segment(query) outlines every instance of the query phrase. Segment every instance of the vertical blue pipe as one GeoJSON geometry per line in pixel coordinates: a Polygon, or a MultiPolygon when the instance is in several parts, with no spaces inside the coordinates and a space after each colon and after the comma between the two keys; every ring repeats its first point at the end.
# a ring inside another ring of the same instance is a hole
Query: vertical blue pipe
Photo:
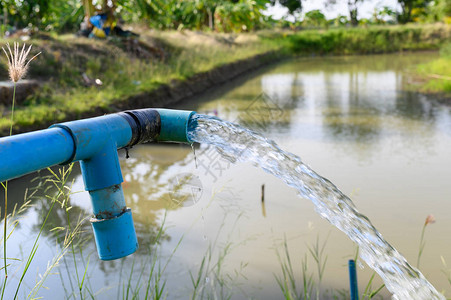
{"type": "Polygon", "coordinates": [[[349,274],[350,284],[350,299],[353,300],[359,300],[358,289],[357,279],[357,275],[355,261],[351,259],[351,260],[348,261],[349,274]]]}
{"type": "Polygon", "coordinates": [[[57,124],[53,126],[62,128],[69,132],[73,138],[76,146],[73,160],[79,160],[85,188],[89,193],[93,208],[94,216],[91,220],[96,244],[100,259],[105,260],[117,259],[133,253],[138,249],[138,243],[132,219],[131,210],[127,208],[121,184],[123,180],[117,153],[117,149],[126,145],[132,139],[132,130],[127,120],[118,115],[109,115],[101,117],[57,124]]]}

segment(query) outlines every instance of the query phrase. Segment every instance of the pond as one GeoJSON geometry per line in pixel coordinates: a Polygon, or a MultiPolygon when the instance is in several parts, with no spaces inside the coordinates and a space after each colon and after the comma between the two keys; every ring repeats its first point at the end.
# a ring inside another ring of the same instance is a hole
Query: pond
{"type": "MultiPolygon", "coordinates": [[[[313,294],[319,289],[323,299],[348,293],[347,260],[356,256],[356,246],[343,234],[317,215],[310,201],[298,197],[295,191],[279,180],[248,164],[233,164],[223,159],[210,147],[203,145],[141,145],[130,150],[128,160],[120,150],[121,166],[125,181],[123,187],[127,203],[132,210],[140,247],[137,253],[122,260],[105,262],[98,259],[88,219],[81,222],[80,241],[59,262],[36,295],[49,299],[80,298],[79,287],[86,269],[81,295],[98,299],[129,299],[134,292],[144,299],[150,272],[161,275],[160,289],[164,280],[163,295],[170,299],[190,298],[195,289],[198,296],[224,298],[229,295],[234,299],[280,299],[284,296],[276,278],[282,277],[282,265],[288,250],[299,289],[302,288],[302,266],[306,266],[306,276],[314,281],[313,294]],[[317,265],[312,254],[316,247],[324,267],[324,273],[319,284],[317,265]],[[188,175],[192,176],[185,186],[177,185],[188,175]]],[[[182,104],[178,108],[195,110],[200,113],[216,115],[222,119],[239,123],[277,142],[281,148],[299,156],[319,174],[329,179],[353,200],[360,212],[366,215],[387,240],[416,267],[421,233],[427,215],[433,214],[437,223],[427,225],[424,236],[425,246],[421,256],[420,269],[429,281],[440,291],[451,291],[448,281],[451,245],[451,186],[448,181],[451,176],[451,109],[410,90],[415,81],[409,72],[417,65],[436,57],[436,53],[406,53],[387,55],[301,58],[276,64],[240,78],[204,96],[182,104]]],[[[68,179],[73,185],[68,219],[60,205],[56,204],[39,241],[39,247],[18,294],[27,296],[40,276],[44,276],[47,265],[61,250],[60,241],[64,239],[64,231],[50,230],[55,227],[76,226],[80,213],[85,216],[92,210],[88,195],[85,191],[77,164],[68,179]]],[[[23,213],[18,225],[8,242],[8,257],[26,258],[52,203],[44,195],[54,195],[57,189],[41,187],[49,171],[37,173],[10,182],[10,202],[22,204],[25,188],[30,195],[36,188],[32,206],[23,213]]],[[[25,263],[12,261],[6,298],[13,298],[21,272],[13,273],[25,263]]],[[[358,269],[359,289],[363,292],[374,272],[362,264],[358,269]]],[[[381,282],[377,277],[372,284],[375,291],[381,282]]],[[[378,295],[389,298],[389,293],[383,289],[378,295]]]]}

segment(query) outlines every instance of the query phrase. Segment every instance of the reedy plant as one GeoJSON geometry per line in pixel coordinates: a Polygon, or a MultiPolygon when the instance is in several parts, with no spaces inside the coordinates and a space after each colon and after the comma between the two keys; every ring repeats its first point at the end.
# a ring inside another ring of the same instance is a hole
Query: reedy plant
{"type": "Polygon", "coordinates": [[[316,264],[317,274],[317,282],[315,282],[313,273],[309,273],[308,268],[308,257],[306,253],[301,263],[301,272],[302,288],[297,285],[296,275],[292,265],[292,262],[288,248],[288,244],[285,236],[283,245],[283,255],[276,249],[276,254],[282,269],[282,276],[275,275],[276,280],[283,293],[285,299],[294,300],[300,300],[321,299],[321,282],[322,282],[327,261],[327,255],[324,253],[328,238],[321,244],[318,235],[316,241],[312,246],[307,246],[310,254],[316,264]]]}
{"type": "Polygon", "coordinates": [[[433,215],[431,214],[427,216],[423,225],[421,234],[420,238],[419,249],[417,260],[417,268],[421,267],[420,266],[420,263],[421,257],[423,253],[425,245],[424,236],[427,225],[435,223],[435,219],[433,215]]]}
{"type": "MultiPolygon", "coordinates": [[[[27,57],[33,45],[30,45],[27,50],[25,43],[20,51],[19,43],[15,42],[13,46],[13,51],[8,42],[6,46],[8,53],[3,46],[2,49],[6,56],[8,61],[8,71],[10,79],[13,83],[13,93],[11,111],[10,126],[9,135],[12,135],[14,120],[15,96],[16,92],[16,88],[17,82],[25,76],[28,69],[29,63],[40,54],[40,52],[27,61],[27,57]]],[[[7,219],[8,215],[7,211],[8,199],[8,181],[3,182],[5,183],[1,183],[5,191],[4,220],[3,243],[4,267],[5,277],[4,284],[2,290],[1,298],[3,299],[7,280],[8,276],[7,265],[7,249],[6,245],[7,237],[7,219]]]]}
{"type": "MultiPolygon", "coordinates": [[[[69,213],[72,208],[70,205],[70,196],[74,193],[72,192],[73,180],[70,186],[67,185],[68,178],[72,171],[73,167],[73,163],[67,168],[59,169],[58,174],[48,167],[48,170],[53,176],[46,181],[57,188],[57,194],[53,196],[45,195],[52,202],[52,207],[56,201],[64,211],[67,227],[55,227],[50,230],[57,235],[57,240],[61,240],[60,232],[64,232],[64,237],[61,244],[61,249],[50,265],[50,270],[56,267],[67,252],[71,252],[74,264],[77,284],[77,291],[81,299],[84,299],[83,291],[86,281],[89,281],[89,277],[87,273],[89,265],[89,255],[87,264],[84,261],[83,252],[82,252],[84,241],[80,239],[81,233],[83,232],[82,225],[89,217],[86,213],[80,213],[76,222],[75,226],[71,223],[69,213]],[[84,272],[81,278],[78,269],[76,258],[75,256],[76,248],[79,249],[84,265],[84,272]]],[[[89,288],[87,293],[92,294],[89,288]]],[[[70,270],[67,267],[66,270],[70,270]]]]}
{"type": "MultiPolygon", "coordinates": [[[[285,236],[282,246],[276,247],[276,252],[282,271],[282,275],[274,275],[279,286],[283,294],[283,298],[287,300],[335,299],[349,299],[349,291],[345,290],[324,290],[324,293],[321,292],[321,283],[324,277],[327,260],[327,255],[325,255],[325,250],[328,238],[321,244],[319,237],[317,236],[315,243],[307,246],[309,254],[305,253],[301,263],[301,272],[300,277],[302,284],[299,285],[297,275],[293,267],[293,262],[289,253],[287,240],[285,236]],[[316,272],[317,282],[314,280],[315,272],[310,272],[308,267],[309,263],[308,254],[312,257],[316,267],[316,272]],[[277,250],[281,247],[283,251],[277,250]]],[[[366,286],[364,291],[361,295],[361,299],[372,299],[377,296],[381,297],[379,293],[386,286],[383,284],[376,289],[372,287],[376,273],[374,271],[366,286]]],[[[359,254],[359,249],[357,246],[353,259],[357,262],[359,254]]]]}
{"type": "Polygon", "coordinates": [[[227,212],[223,219],[220,227],[213,242],[209,243],[206,251],[202,258],[196,276],[190,271],[190,277],[193,289],[190,299],[231,299],[233,296],[233,287],[236,286],[236,280],[240,277],[246,278],[243,273],[248,264],[244,262],[241,263],[238,269],[234,270],[234,276],[224,273],[224,266],[227,256],[237,247],[246,242],[244,241],[234,243],[230,242],[233,234],[239,221],[243,215],[242,214],[238,214],[235,219],[232,227],[226,241],[223,245],[219,246],[219,237],[225,226],[227,216],[227,212]],[[215,253],[215,249],[219,249],[219,252],[215,253]]]}
{"type": "Polygon", "coordinates": [[[321,283],[323,278],[328,256],[324,256],[325,245],[326,246],[329,235],[326,238],[326,239],[321,246],[319,239],[319,236],[317,235],[316,241],[312,246],[308,246],[308,249],[310,253],[316,264],[317,270],[318,282],[316,286],[316,299],[319,300],[320,298],[321,283]]]}
{"type": "MultiPolygon", "coordinates": [[[[361,297],[363,300],[367,299],[371,299],[375,297],[385,286],[385,284],[380,285],[375,291],[372,286],[373,285],[373,281],[376,275],[376,273],[374,270],[367,284],[361,297]]],[[[356,252],[353,259],[354,259],[355,262],[358,262],[359,256],[359,248],[357,245],[356,250],[356,252]]]]}
{"type": "MultiPolygon", "coordinates": [[[[55,274],[54,270],[57,268],[65,254],[68,252],[71,246],[78,238],[82,230],[82,225],[84,222],[84,218],[79,218],[77,224],[69,228],[59,226],[48,230],[48,227],[55,204],[60,204],[67,214],[71,208],[69,205],[69,200],[72,193],[72,187],[69,180],[73,165],[72,163],[68,167],[64,167],[56,171],[48,169],[51,174],[43,183],[34,188],[30,194],[26,189],[24,203],[18,209],[16,204],[12,213],[7,216],[12,220],[8,223],[9,233],[7,239],[11,237],[15,229],[19,224],[21,219],[20,215],[32,206],[31,202],[32,198],[36,198],[38,191],[45,193],[45,198],[41,201],[50,202],[50,205],[43,217],[43,222],[39,225],[39,229],[29,253],[25,259],[9,258],[7,259],[21,262],[14,274],[17,275],[17,285],[13,296],[6,296],[9,299],[34,299],[39,298],[38,293],[44,286],[46,279],[50,276],[55,274]],[[29,273],[32,263],[38,255],[39,241],[45,231],[56,234],[63,233],[63,239],[56,255],[48,263],[44,273],[40,274],[36,282],[26,291],[21,292],[21,288],[25,281],[26,274],[29,273]]],[[[3,288],[1,293],[5,299],[6,284],[6,278],[2,284],[3,288]]],[[[81,286],[87,277],[83,277],[81,286]]]]}
{"type": "MultiPolygon", "coordinates": [[[[70,188],[66,186],[68,177],[72,168],[72,165],[66,168],[59,170],[60,176],[58,176],[58,180],[47,179],[44,184],[40,184],[32,189],[30,194],[28,188],[25,192],[24,203],[18,208],[17,203],[15,206],[11,214],[7,214],[10,221],[8,224],[9,232],[5,239],[10,238],[22,219],[21,214],[36,204],[31,204],[32,199],[38,197],[36,192],[41,191],[47,193],[46,198],[51,200],[50,208],[44,216],[43,223],[40,225],[38,233],[34,240],[33,245],[26,259],[10,258],[7,259],[21,262],[14,274],[16,274],[18,279],[17,286],[12,299],[26,299],[24,298],[34,299],[36,294],[42,286],[46,278],[52,273],[52,269],[57,265],[62,256],[66,251],[65,249],[77,234],[76,231],[66,233],[64,245],[61,249],[59,254],[54,257],[52,261],[48,265],[45,272],[40,277],[40,278],[33,287],[22,296],[19,296],[19,292],[25,277],[29,270],[32,262],[35,258],[39,245],[39,241],[40,237],[44,231],[52,211],[54,204],[59,201],[64,202],[63,197],[67,200],[70,194],[70,188]],[[57,187],[57,193],[52,196],[49,195],[48,182],[50,182],[57,187]]],[[[6,285],[6,277],[2,284],[2,296],[5,297],[6,285]]],[[[57,175],[52,170],[52,174],[57,175]]]]}
{"type": "MultiPolygon", "coordinates": [[[[28,189],[25,189],[24,201],[21,206],[15,205],[11,213],[7,216],[10,221],[8,225],[9,232],[7,236],[3,236],[1,240],[3,240],[3,245],[5,244],[4,242],[5,238],[7,241],[12,235],[19,224],[22,217],[23,213],[27,210],[32,206],[31,201],[35,194],[37,190],[35,189],[30,194],[28,189]]],[[[1,285],[1,296],[3,300],[6,288],[7,278],[5,277],[1,285]]],[[[7,258],[8,260],[15,261],[20,261],[20,259],[14,258],[7,258]]],[[[0,270],[6,268],[3,265],[0,270]]],[[[11,266],[11,264],[8,264],[7,267],[11,266]]]]}
{"type": "MultiPolygon", "coordinates": [[[[63,209],[64,207],[66,214],[72,208],[68,205],[70,197],[72,193],[72,188],[73,180],[70,186],[68,186],[69,175],[71,174],[73,167],[71,163],[68,167],[64,167],[55,172],[52,169],[48,168],[49,172],[53,175],[45,181],[56,189],[56,193],[52,195],[46,194],[46,199],[50,200],[51,204],[34,242],[33,246],[29,254],[15,293],[15,299],[17,298],[20,287],[27,272],[37,252],[39,245],[39,240],[46,226],[50,216],[56,203],[60,204],[63,209]]],[[[28,294],[27,299],[35,299],[38,292],[43,286],[46,279],[51,275],[53,270],[58,266],[61,260],[73,243],[75,239],[80,233],[83,220],[80,220],[74,228],[68,227],[69,228],[55,227],[50,231],[64,231],[64,239],[60,249],[57,255],[53,257],[52,261],[48,263],[46,270],[28,294]]]]}
{"type": "Polygon", "coordinates": [[[283,244],[283,252],[284,258],[282,255],[276,248],[276,252],[282,271],[282,276],[275,275],[276,280],[279,286],[282,291],[284,298],[288,300],[297,299],[295,300],[301,299],[310,300],[312,293],[314,284],[313,275],[308,273],[308,258],[307,254],[304,254],[304,257],[301,263],[301,270],[302,286],[299,290],[297,283],[295,272],[294,272],[290,255],[288,248],[288,244],[285,236],[283,244]]]}

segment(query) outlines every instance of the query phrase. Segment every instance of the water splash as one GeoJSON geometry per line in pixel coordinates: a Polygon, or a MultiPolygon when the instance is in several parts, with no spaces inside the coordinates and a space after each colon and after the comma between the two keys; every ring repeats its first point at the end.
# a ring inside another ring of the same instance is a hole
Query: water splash
{"type": "Polygon", "coordinates": [[[288,185],[296,189],[302,197],[310,199],[313,203],[318,213],[343,232],[360,247],[360,256],[369,266],[377,272],[384,281],[387,288],[393,295],[393,299],[445,299],[425,278],[419,271],[411,266],[402,255],[387,242],[375,228],[367,217],[358,212],[352,201],[345,195],[330,181],[316,173],[297,156],[280,149],[277,144],[252,131],[231,123],[213,117],[202,115],[195,115],[190,121],[189,139],[197,142],[214,145],[223,157],[233,162],[239,161],[248,162],[281,179],[288,185]]]}

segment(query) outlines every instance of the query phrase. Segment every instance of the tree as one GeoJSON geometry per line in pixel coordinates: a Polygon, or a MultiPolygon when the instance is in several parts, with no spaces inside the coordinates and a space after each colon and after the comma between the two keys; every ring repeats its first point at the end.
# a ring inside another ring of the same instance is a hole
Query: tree
{"type": "Polygon", "coordinates": [[[286,7],[291,15],[296,19],[295,13],[300,13],[302,10],[302,4],[301,0],[279,0],[279,2],[282,6],[286,7]]]}
{"type": "Polygon", "coordinates": [[[4,14],[3,27],[13,26],[19,29],[27,27],[42,30],[63,30],[72,29],[78,27],[82,19],[83,13],[80,0],[69,0],[65,1],[61,0],[2,0],[0,3],[0,12],[4,14]]]}
{"type": "Polygon", "coordinates": [[[385,6],[381,8],[375,8],[373,14],[373,22],[377,24],[384,24],[387,22],[391,23],[395,20],[396,16],[396,12],[389,7],[385,6]]]}
{"type": "Polygon", "coordinates": [[[427,14],[430,20],[431,21],[435,22],[440,21],[446,21],[446,18],[451,18],[451,0],[435,0],[437,1],[432,1],[428,7],[427,14]]]}
{"type": "Polygon", "coordinates": [[[401,6],[402,11],[401,12],[398,16],[398,20],[399,22],[404,24],[412,21],[412,11],[415,9],[426,9],[426,8],[431,0],[398,0],[398,2],[401,6]]]}
{"type": "MultiPolygon", "coordinates": [[[[366,0],[346,0],[347,2],[348,9],[349,13],[350,21],[353,26],[357,26],[358,24],[358,4],[365,1],[366,0]]],[[[344,0],[326,0],[325,5],[328,6],[335,5],[340,1],[346,1],[344,0]]]]}
{"type": "Polygon", "coordinates": [[[219,31],[246,31],[261,27],[264,21],[268,18],[262,14],[269,0],[161,0],[117,0],[117,7],[124,10],[122,17],[127,20],[139,21],[146,20],[150,26],[162,29],[179,29],[183,28],[201,30],[208,27],[212,30],[219,31]]]}
{"type": "Polygon", "coordinates": [[[308,25],[318,27],[320,27],[326,24],[328,22],[327,21],[324,14],[319,10],[313,10],[306,13],[304,19],[305,24],[308,25]]]}
{"type": "Polygon", "coordinates": [[[262,10],[265,9],[267,1],[265,0],[240,0],[236,1],[223,1],[222,4],[217,6],[215,14],[215,24],[219,25],[215,29],[219,31],[229,32],[232,31],[236,32],[253,30],[261,26],[265,19],[262,14],[262,10]]]}
{"type": "Polygon", "coordinates": [[[301,13],[302,9],[302,1],[300,0],[270,0],[271,5],[275,5],[277,2],[288,9],[290,15],[291,15],[295,18],[295,22],[297,18],[296,16],[296,13],[301,13]]]}
{"type": "Polygon", "coordinates": [[[329,23],[333,25],[338,27],[340,26],[344,26],[348,24],[348,20],[346,16],[342,15],[338,15],[336,18],[332,19],[329,20],[329,23]]]}

